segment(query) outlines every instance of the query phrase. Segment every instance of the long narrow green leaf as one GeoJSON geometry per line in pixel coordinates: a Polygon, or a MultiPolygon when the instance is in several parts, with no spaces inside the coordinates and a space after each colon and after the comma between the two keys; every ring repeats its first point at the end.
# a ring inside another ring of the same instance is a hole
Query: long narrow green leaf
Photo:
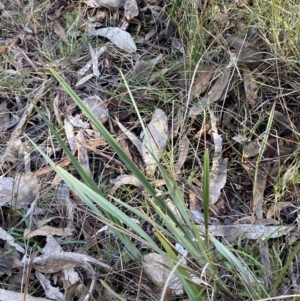
{"type": "Polygon", "coordinates": [[[155,190],[140,170],[134,163],[127,155],[105,127],[103,125],[93,113],[83,102],[77,95],[75,92],[62,78],[54,69],[50,68],[50,70],[53,75],[59,82],[65,90],[70,96],[82,111],[84,114],[92,123],[102,135],[107,142],[116,153],[129,170],[138,178],[141,183],[159,205],[171,215],[172,213],[165,203],[161,198],[157,196],[155,190]]]}
{"type": "Polygon", "coordinates": [[[205,230],[206,242],[208,243],[208,234],[209,214],[209,204],[210,206],[209,192],[210,188],[209,187],[210,183],[209,182],[210,175],[209,160],[209,153],[207,149],[206,148],[204,155],[204,160],[203,179],[203,200],[204,218],[205,230]]]}
{"type": "Polygon", "coordinates": [[[218,251],[224,256],[235,269],[239,272],[242,277],[244,283],[247,287],[248,289],[251,293],[253,297],[257,297],[256,294],[249,277],[250,270],[245,266],[247,265],[243,265],[238,258],[236,258],[232,252],[220,242],[215,238],[211,235],[210,234],[210,239],[213,243],[218,251]]]}
{"type": "Polygon", "coordinates": [[[52,133],[58,141],[60,145],[63,149],[78,172],[84,183],[100,194],[102,194],[102,193],[90,176],[86,171],[79,163],[70,150],[49,120],[47,118],[39,108],[36,104],[36,103],[32,102],[32,103],[36,110],[42,118],[45,123],[49,128],[52,133]]]}
{"type": "MultiPolygon", "coordinates": [[[[195,283],[192,281],[188,272],[185,268],[180,265],[179,265],[177,269],[176,274],[179,278],[184,288],[190,299],[194,301],[199,301],[203,299],[201,298],[196,298],[196,297],[198,293],[198,289],[195,283]]],[[[161,234],[157,231],[158,232],[155,232],[156,236],[159,240],[165,249],[172,260],[173,260],[176,264],[179,260],[177,256],[173,250],[169,245],[161,234]]]]}
{"type": "MultiPolygon", "coordinates": [[[[156,246],[152,239],[140,228],[126,215],[120,210],[113,205],[101,195],[97,192],[71,175],[61,167],[55,165],[53,161],[28,137],[27,137],[35,147],[47,161],[51,166],[70,188],[85,202],[94,213],[101,217],[103,221],[109,224],[112,223],[116,228],[120,228],[124,223],[134,230],[142,237],[149,241],[151,246],[156,246]],[[108,216],[106,219],[101,212],[95,204],[96,203],[108,216]]],[[[128,250],[133,257],[137,259],[140,258],[140,254],[133,243],[131,241],[128,235],[124,235],[121,231],[115,231],[116,236],[117,236],[128,250]]]]}
{"type": "Polygon", "coordinates": [[[122,297],[118,294],[115,292],[114,291],[106,282],[100,279],[100,282],[111,294],[112,295],[117,299],[121,301],[125,301],[128,300],[122,297]]]}

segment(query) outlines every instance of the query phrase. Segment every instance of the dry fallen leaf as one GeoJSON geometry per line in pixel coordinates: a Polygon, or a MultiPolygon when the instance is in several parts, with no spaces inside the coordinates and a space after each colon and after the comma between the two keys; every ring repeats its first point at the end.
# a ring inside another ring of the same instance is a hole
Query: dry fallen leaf
{"type": "Polygon", "coordinates": [[[9,177],[4,177],[0,179],[0,207],[8,204],[17,209],[25,208],[34,200],[36,196],[39,192],[40,187],[37,178],[30,173],[26,173],[22,174],[18,174],[15,178],[9,177]]]}
{"type": "MultiPolygon", "coordinates": [[[[91,269],[88,264],[94,264],[98,266],[107,271],[111,270],[110,266],[93,258],[93,257],[80,254],[72,252],[52,252],[52,253],[39,256],[34,258],[33,263],[33,267],[38,271],[45,273],[55,273],[61,271],[65,269],[76,267],[82,267],[89,274],[91,273],[91,269]]],[[[30,264],[30,262],[27,263],[30,264]]]]}
{"type": "Polygon", "coordinates": [[[218,133],[216,122],[216,118],[213,113],[213,111],[209,109],[211,119],[211,123],[213,139],[215,148],[214,153],[211,171],[210,172],[210,192],[209,190],[210,198],[210,204],[215,204],[218,200],[220,196],[221,189],[225,186],[227,177],[227,163],[228,159],[222,158],[222,137],[218,133]]]}
{"type": "Polygon", "coordinates": [[[56,287],[52,286],[50,281],[41,273],[37,271],[36,272],[35,274],[36,276],[43,288],[46,296],[47,297],[53,300],[65,301],[64,297],[63,293],[60,292],[59,287],[56,287]]]}
{"type": "Polygon", "coordinates": [[[191,101],[197,96],[205,92],[209,85],[211,81],[214,71],[214,67],[211,65],[200,71],[196,79],[193,84],[191,91],[191,101]]]}
{"type": "Polygon", "coordinates": [[[77,147],[75,137],[73,125],[68,121],[68,118],[65,118],[64,121],[64,127],[68,143],[71,150],[73,154],[77,147]]]}
{"type": "Polygon", "coordinates": [[[135,186],[139,188],[143,188],[143,186],[140,182],[135,176],[131,175],[121,175],[114,179],[110,180],[110,183],[114,185],[113,190],[119,189],[118,188],[122,185],[131,185],[135,186]]]}
{"type": "Polygon", "coordinates": [[[53,301],[53,300],[42,298],[33,297],[27,294],[23,293],[19,293],[11,291],[9,291],[5,289],[0,289],[0,301],[6,301],[10,300],[17,301],[25,301],[23,300],[30,301],[53,301]]]}
{"type": "Polygon", "coordinates": [[[124,6],[126,19],[129,20],[133,19],[133,18],[138,16],[139,12],[138,7],[136,0],[125,0],[125,2],[124,6]]]}
{"type": "Polygon", "coordinates": [[[96,77],[99,77],[100,74],[98,66],[98,56],[97,56],[95,51],[91,45],[89,43],[89,48],[91,56],[92,63],[93,69],[92,67],[93,73],[96,77]]]}
{"type": "Polygon", "coordinates": [[[224,92],[229,84],[229,82],[231,75],[231,67],[227,66],[222,72],[217,79],[215,83],[206,97],[203,97],[200,101],[200,103],[193,106],[190,109],[189,115],[192,116],[196,116],[202,113],[205,107],[211,103],[218,101],[222,96],[224,92]]]}
{"type": "Polygon", "coordinates": [[[101,28],[97,30],[93,29],[92,28],[88,31],[90,35],[95,36],[100,36],[104,37],[108,39],[114,44],[121,49],[129,53],[135,53],[137,49],[136,45],[131,36],[129,33],[117,27],[109,27],[105,28],[101,28]]]}
{"type": "MultiPolygon", "coordinates": [[[[82,76],[89,70],[92,65],[94,69],[94,62],[96,59],[97,61],[99,57],[106,52],[107,48],[108,47],[103,46],[102,47],[96,50],[95,53],[95,57],[93,57],[78,71],[78,75],[81,76],[82,76]]],[[[78,84],[80,82],[79,80],[78,84]]]]}
{"type": "Polygon", "coordinates": [[[0,105],[0,131],[1,133],[7,130],[8,126],[10,122],[10,113],[8,109],[7,110],[7,105],[6,101],[3,101],[0,105]]]}
{"type": "Polygon", "coordinates": [[[93,95],[83,99],[83,101],[89,108],[97,118],[98,119],[103,123],[105,123],[107,120],[109,116],[108,109],[104,101],[97,95],[93,95]]]}
{"type": "Polygon", "coordinates": [[[24,248],[14,242],[14,238],[9,234],[2,228],[0,226],[0,239],[6,241],[9,245],[13,247],[18,251],[19,251],[19,252],[24,254],[25,252],[24,248]]]}
{"type": "Polygon", "coordinates": [[[263,53],[259,51],[257,47],[251,43],[239,37],[234,37],[229,39],[229,43],[232,48],[233,46],[236,50],[237,58],[239,63],[242,63],[248,65],[248,66],[257,65],[257,63],[261,62],[263,58],[263,53]]]}
{"type": "Polygon", "coordinates": [[[82,85],[93,77],[94,77],[94,74],[89,74],[87,75],[82,78],[76,83],[75,87],[78,87],[82,85]]]}
{"type": "Polygon", "coordinates": [[[253,106],[256,104],[258,98],[257,94],[258,88],[258,86],[254,79],[253,74],[249,68],[245,65],[244,67],[243,65],[243,79],[244,87],[246,98],[246,102],[253,106]]]}
{"type": "Polygon", "coordinates": [[[78,161],[85,169],[90,175],[91,173],[89,159],[87,148],[84,147],[85,143],[86,144],[83,132],[83,130],[80,130],[76,136],[77,147],[78,151],[78,161]]]}
{"type": "Polygon", "coordinates": [[[24,238],[27,239],[37,236],[50,236],[48,235],[55,236],[61,236],[65,237],[69,236],[73,236],[74,232],[74,228],[60,228],[48,226],[43,226],[33,231],[28,232],[28,231],[25,230],[24,233],[24,238]]]}
{"type": "MultiPolygon", "coordinates": [[[[272,205],[267,212],[266,217],[266,218],[270,218],[275,217],[279,219],[280,221],[280,211],[285,208],[292,206],[294,205],[290,202],[277,202],[272,205]]],[[[296,207],[295,208],[296,210],[296,207]]]]}
{"type": "MultiPolygon", "coordinates": [[[[171,270],[167,266],[167,264],[161,255],[154,253],[149,253],[143,256],[142,261],[142,265],[145,272],[152,281],[162,290],[166,285],[172,296],[178,296],[184,293],[183,287],[178,277],[173,272],[171,275],[171,270]]],[[[199,278],[193,275],[190,275],[193,282],[200,285],[204,282],[199,278]]],[[[185,265],[185,258],[181,256],[180,260],[185,265]]],[[[182,249],[179,249],[180,244],[176,244],[176,248],[182,251],[182,249]]]]}
{"type": "Polygon", "coordinates": [[[150,77],[153,70],[155,66],[163,56],[162,53],[155,58],[151,60],[141,60],[137,62],[132,73],[133,76],[140,80],[141,79],[146,79],[150,77]]]}
{"type": "Polygon", "coordinates": [[[130,140],[135,146],[139,152],[141,152],[142,146],[142,142],[132,133],[126,128],[116,119],[116,122],[122,131],[130,140]]]}
{"type": "Polygon", "coordinates": [[[92,7],[104,7],[109,9],[110,8],[119,8],[123,6],[124,4],[124,0],[84,0],[84,3],[89,6],[92,7]]]}
{"type": "Polygon", "coordinates": [[[142,265],[145,272],[148,276],[158,287],[162,289],[166,284],[171,291],[173,295],[178,296],[176,295],[181,295],[184,293],[182,285],[178,277],[174,274],[170,275],[171,272],[162,256],[156,253],[149,253],[144,255],[142,259],[142,265]],[[168,284],[166,283],[168,278],[170,276],[170,280],[168,284]]]}
{"type": "Polygon", "coordinates": [[[146,165],[146,174],[151,175],[154,173],[157,166],[157,162],[156,161],[160,159],[162,153],[165,149],[167,143],[168,135],[168,128],[167,117],[165,113],[160,109],[156,109],[150,122],[146,128],[146,133],[142,132],[140,137],[144,140],[142,142],[141,153],[142,157],[146,165]]]}
{"type": "MultiPolygon", "coordinates": [[[[243,239],[248,238],[246,239],[256,240],[260,238],[264,240],[267,239],[280,237],[284,235],[291,234],[299,235],[299,231],[293,226],[267,226],[263,225],[241,224],[236,225],[210,225],[208,231],[212,235],[218,237],[224,237],[233,241],[237,239],[243,239]]],[[[198,225],[197,227],[201,232],[205,233],[205,225],[198,225]]]]}
{"type": "Polygon", "coordinates": [[[57,19],[53,21],[54,29],[54,31],[61,40],[67,44],[68,44],[68,40],[66,36],[65,30],[64,29],[61,25],[57,19]]]}
{"type": "Polygon", "coordinates": [[[179,144],[179,155],[178,160],[175,165],[174,167],[174,171],[176,174],[180,172],[180,170],[184,164],[188,154],[189,148],[189,140],[186,135],[184,135],[181,140],[179,144]]]}
{"type": "Polygon", "coordinates": [[[260,162],[258,169],[257,175],[254,180],[253,189],[253,198],[251,204],[251,210],[256,214],[256,218],[258,219],[262,219],[263,217],[263,200],[264,192],[266,187],[268,175],[271,168],[271,163],[269,160],[264,162],[260,162]]]}

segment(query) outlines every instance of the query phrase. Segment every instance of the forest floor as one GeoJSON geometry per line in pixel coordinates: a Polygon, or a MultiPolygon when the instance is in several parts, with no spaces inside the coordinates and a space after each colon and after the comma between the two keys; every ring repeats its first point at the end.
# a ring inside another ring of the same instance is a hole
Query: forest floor
{"type": "Polygon", "coordinates": [[[211,300],[300,300],[300,241],[299,236],[300,174],[300,3],[295,0],[198,0],[102,0],[70,1],[4,0],[0,5],[0,171],[0,300],[211,300]]]}

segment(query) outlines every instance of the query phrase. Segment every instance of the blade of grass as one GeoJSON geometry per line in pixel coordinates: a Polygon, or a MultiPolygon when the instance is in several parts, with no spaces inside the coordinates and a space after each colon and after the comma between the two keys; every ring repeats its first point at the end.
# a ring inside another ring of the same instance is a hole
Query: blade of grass
{"type": "Polygon", "coordinates": [[[55,128],[39,108],[36,104],[36,103],[32,102],[33,105],[36,110],[42,118],[45,123],[49,128],[52,133],[55,137],[64,151],[67,155],[71,162],[74,166],[78,172],[84,183],[90,187],[95,191],[100,194],[102,194],[102,193],[96,184],[91,178],[89,173],[83,168],[72,153],[61,137],[58,133],[58,132],[55,128]]]}
{"type": "Polygon", "coordinates": [[[210,185],[209,180],[210,175],[209,158],[209,153],[207,149],[206,148],[204,155],[204,160],[203,179],[203,202],[204,216],[205,232],[205,236],[207,244],[208,244],[209,240],[208,232],[209,214],[209,206],[210,202],[209,195],[209,189],[210,185]]]}
{"type": "Polygon", "coordinates": [[[110,294],[116,298],[121,301],[125,301],[128,300],[122,297],[118,294],[115,292],[114,291],[106,282],[100,279],[100,283],[106,288],[106,290],[110,292],[110,294]]]}
{"type": "MultiPolygon", "coordinates": [[[[179,278],[185,290],[188,295],[190,300],[197,301],[204,300],[201,298],[197,298],[198,291],[199,291],[195,283],[192,281],[188,272],[183,266],[179,265],[177,269],[177,273],[176,274],[179,278]]],[[[164,238],[158,231],[155,231],[155,234],[172,260],[176,263],[178,264],[179,259],[173,250],[169,245],[169,244],[164,238]]]]}
{"type": "Polygon", "coordinates": [[[155,190],[141,171],[127,155],[105,127],[104,126],[93,113],[82,101],[75,92],[63,79],[54,69],[50,68],[50,70],[53,75],[59,82],[65,90],[74,101],[84,114],[91,122],[97,129],[102,135],[107,142],[116,153],[129,170],[138,178],[141,183],[150,194],[161,207],[171,216],[173,215],[169,208],[161,198],[157,196],[155,190]]]}
{"type": "MultiPolygon", "coordinates": [[[[108,225],[112,223],[117,229],[121,229],[124,223],[134,230],[142,237],[143,237],[150,242],[153,247],[155,244],[151,238],[141,229],[126,215],[107,200],[100,194],[94,190],[71,175],[61,167],[55,165],[53,161],[27,136],[29,140],[41,154],[51,166],[64,181],[89,207],[94,213],[101,217],[103,221],[107,223],[108,225]],[[105,218],[102,213],[95,204],[95,203],[102,209],[106,212],[109,217],[105,218]]],[[[137,259],[141,257],[140,253],[127,235],[125,235],[120,231],[114,231],[116,235],[121,241],[128,250],[133,257],[137,259]]]]}

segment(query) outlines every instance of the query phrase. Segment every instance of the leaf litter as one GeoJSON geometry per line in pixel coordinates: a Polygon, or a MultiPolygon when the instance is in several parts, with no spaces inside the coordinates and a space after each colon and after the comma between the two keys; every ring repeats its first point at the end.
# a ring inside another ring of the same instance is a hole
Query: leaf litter
{"type": "MultiPolygon", "coordinates": [[[[161,179],[157,171],[157,163],[175,162],[171,169],[199,230],[204,233],[202,206],[202,179],[201,170],[203,149],[210,148],[212,155],[210,177],[210,208],[209,233],[221,240],[225,239],[233,245],[242,240],[257,240],[260,249],[261,263],[272,272],[273,267],[268,256],[274,251],[268,248],[269,239],[276,244],[283,235],[296,241],[298,236],[297,215],[299,187],[298,170],[300,118],[297,109],[297,84],[290,77],[293,73],[269,47],[273,41],[265,42],[259,23],[238,22],[238,13],[251,12],[252,4],[236,2],[228,9],[227,2],[215,8],[214,23],[220,30],[207,37],[206,53],[201,58],[194,81],[185,67],[190,64],[192,43],[185,41],[178,33],[182,28],[181,20],[170,21],[170,12],[162,1],[97,1],[83,1],[81,11],[77,6],[57,1],[28,14],[32,17],[24,26],[23,13],[28,9],[15,2],[1,4],[1,25],[4,34],[0,50],[3,60],[0,70],[2,80],[0,105],[1,133],[1,208],[4,213],[1,218],[1,237],[5,244],[1,254],[13,248],[15,253],[0,270],[5,275],[20,274],[31,262],[25,260],[20,265],[10,264],[11,260],[18,261],[21,254],[29,255],[33,240],[40,246],[47,242],[42,251],[32,256],[33,271],[28,281],[31,295],[36,289],[30,286],[37,278],[43,285],[39,288],[47,298],[59,300],[72,299],[75,294],[86,301],[89,295],[97,296],[103,288],[95,282],[96,266],[102,267],[96,276],[111,280],[112,287],[133,293],[135,299],[158,300],[154,286],[143,277],[126,280],[128,271],[125,253],[119,246],[112,251],[108,243],[116,239],[112,231],[99,231],[106,228],[84,205],[81,199],[65,189],[60,177],[55,177],[51,167],[39,156],[28,142],[28,136],[53,158],[54,163],[77,176],[73,166],[34,110],[29,100],[34,101],[57,129],[87,173],[106,194],[129,202],[142,211],[147,197],[141,184],[112,151],[97,130],[91,125],[68,97],[47,74],[49,65],[56,67],[102,123],[120,142],[124,150],[148,177],[160,196],[165,197],[165,181],[161,179]],[[274,120],[258,170],[255,190],[253,186],[256,164],[260,151],[272,103],[276,104],[274,120]],[[145,132],[130,103],[119,70],[124,74],[145,124],[145,132]],[[87,288],[81,288],[79,281],[81,274],[77,271],[84,271],[89,281],[87,288]],[[116,266],[115,272],[122,270],[122,280],[110,274],[113,269],[108,262],[116,266]],[[211,117],[208,123],[203,116],[206,109],[211,117]],[[100,259],[99,253],[106,258],[108,254],[113,255],[107,261],[100,259]],[[39,18],[47,12],[47,23],[39,18]],[[21,28],[27,34],[16,36],[21,28]],[[79,46],[86,34],[89,38],[79,46]],[[185,85],[177,84],[182,77],[185,85]],[[84,238],[84,247],[76,247],[81,243],[84,238]],[[189,108],[189,117],[183,117],[189,108]],[[24,240],[29,250],[23,248],[24,240]]],[[[148,266],[169,276],[159,283],[160,291],[167,284],[171,296],[184,294],[181,286],[170,287],[170,279],[177,285],[164,261],[157,267],[151,258],[148,266]]],[[[0,289],[0,300],[47,300],[0,289]]],[[[274,280],[265,273],[262,279],[269,288],[274,280]]],[[[155,218],[152,209],[147,207],[147,214],[155,218]]],[[[164,200],[168,204],[175,203],[167,196],[164,200]]],[[[21,292],[20,282],[12,282],[21,292]]],[[[296,274],[292,272],[290,278],[297,279],[296,274]]],[[[202,16],[205,6],[198,9],[202,16]]],[[[139,223],[143,221],[130,216],[139,223]]],[[[159,278],[154,275],[153,283],[159,278]]]]}

